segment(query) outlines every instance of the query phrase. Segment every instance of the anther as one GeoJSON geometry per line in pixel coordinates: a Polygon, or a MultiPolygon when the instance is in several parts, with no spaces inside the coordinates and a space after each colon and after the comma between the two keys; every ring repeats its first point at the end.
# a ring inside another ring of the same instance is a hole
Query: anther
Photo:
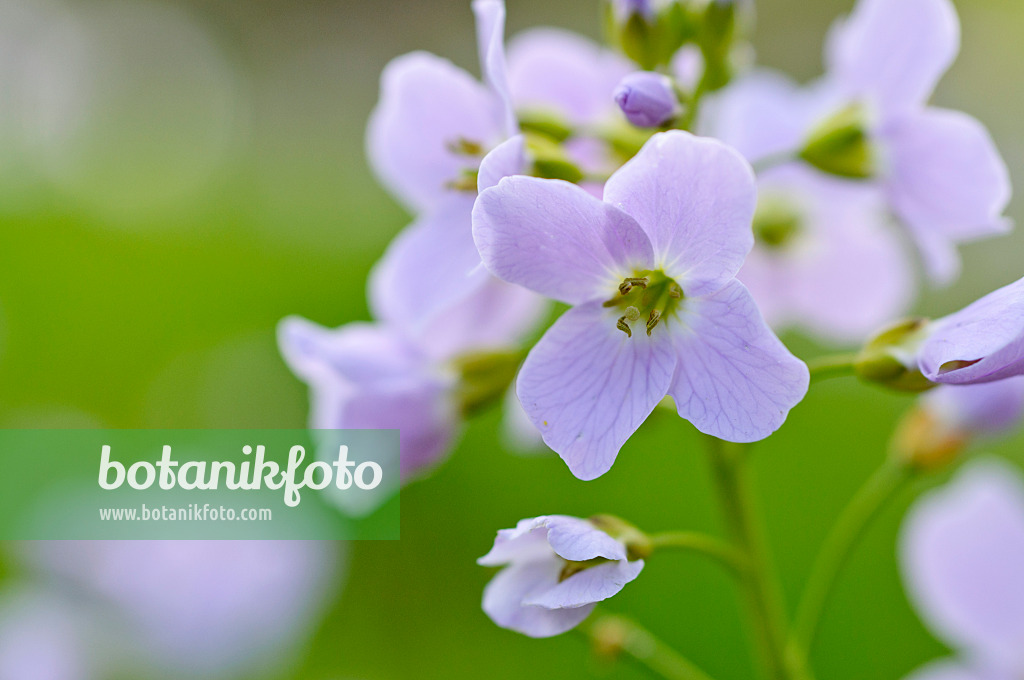
{"type": "Polygon", "coordinates": [[[626,333],[627,337],[632,337],[632,332],[630,326],[626,322],[626,317],[624,316],[619,318],[616,325],[617,329],[618,329],[626,333]]]}
{"type": "Polygon", "coordinates": [[[635,286],[646,288],[650,281],[649,277],[641,277],[639,278],[627,278],[620,284],[619,289],[621,295],[627,295],[633,288],[635,286]]]}
{"type": "Polygon", "coordinates": [[[646,325],[646,331],[648,336],[650,336],[653,329],[657,326],[660,321],[662,314],[659,310],[656,309],[651,311],[649,318],[646,325]]]}
{"type": "Polygon", "coordinates": [[[670,284],[668,291],[669,296],[674,299],[682,299],[683,295],[682,289],[674,282],[670,284]]]}

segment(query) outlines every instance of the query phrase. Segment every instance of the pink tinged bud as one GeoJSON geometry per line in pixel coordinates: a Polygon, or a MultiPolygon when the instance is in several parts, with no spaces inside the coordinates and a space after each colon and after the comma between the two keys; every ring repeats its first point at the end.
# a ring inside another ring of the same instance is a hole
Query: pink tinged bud
{"type": "Polygon", "coordinates": [[[659,127],[668,122],[678,113],[679,103],[673,88],[671,78],[661,74],[643,71],[629,74],[621,81],[614,94],[614,98],[630,123],[639,127],[650,128],[659,127]]]}

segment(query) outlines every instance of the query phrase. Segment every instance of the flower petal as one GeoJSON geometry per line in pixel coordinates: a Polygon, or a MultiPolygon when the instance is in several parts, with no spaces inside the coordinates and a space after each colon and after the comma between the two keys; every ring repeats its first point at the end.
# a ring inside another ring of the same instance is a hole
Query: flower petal
{"type": "Polygon", "coordinates": [[[476,18],[478,48],[484,80],[497,96],[496,101],[501,110],[499,115],[503,123],[504,136],[514,135],[519,128],[512,105],[508,77],[504,41],[505,23],[506,13],[504,0],[474,0],[472,8],[476,18]]]}
{"type": "Polygon", "coordinates": [[[924,376],[935,383],[966,384],[999,380],[1024,373],[1024,278],[980,298],[960,311],[936,321],[918,356],[919,366],[924,376]]]}
{"type": "Polygon", "coordinates": [[[481,162],[478,175],[478,193],[497,185],[502,178],[519,174],[523,174],[526,164],[525,138],[521,135],[515,135],[499,145],[489,152],[481,162]]]}
{"type": "Polygon", "coordinates": [[[905,585],[918,611],[934,632],[947,642],[981,661],[1001,667],[1024,669],[1024,570],[1024,488],[1019,470],[993,459],[969,464],[945,488],[932,493],[914,506],[905,520],[900,541],[900,556],[905,585]]]}
{"type": "Polygon", "coordinates": [[[669,391],[675,401],[679,414],[702,432],[728,441],[749,442],[763,439],[779,428],[785,420],[789,410],[803,399],[809,384],[809,373],[805,364],[791,354],[765,324],[745,287],[736,280],[711,297],[684,301],[683,313],[671,331],[679,358],[675,377],[669,391]]]}
{"type": "Polygon", "coordinates": [[[414,212],[431,208],[451,193],[447,183],[461,178],[464,171],[477,169],[478,161],[451,148],[463,140],[489,148],[504,139],[501,118],[496,116],[493,92],[447,60],[425,52],[415,52],[395,59],[386,66],[382,76],[381,99],[371,117],[367,133],[368,152],[371,165],[383,184],[387,187],[414,212]]]}
{"type": "Polygon", "coordinates": [[[592,611],[594,604],[575,608],[551,610],[535,606],[524,606],[523,601],[556,585],[564,562],[553,556],[550,560],[542,560],[509,566],[497,574],[485,587],[482,606],[484,611],[497,625],[537,638],[554,636],[566,632],[582,622],[592,611]]]}
{"type": "MultiPolygon", "coordinates": [[[[894,209],[915,236],[925,231],[953,242],[961,242],[1006,233],[1011,225],[1002,216],[1012,194],[1008,170],[988,132],[976,119],[959,112],[931,108],[902,117],[886,125],[879,134],[884,140],[889,158],[889,175],[885,183],[894,209]]],[[[942,261],[926,260],[933,277],[943,273],[942,261]]]]}
{"type": "Polygon", "coordinates": [[[624,545],[603,531],[599,530],[586,520],[565,516],[552,516],[547,519],[548,534],[547,539],[554,551],[561,557],[570,561],[586,561],[598,558],[613,560],[626,560],[627,554],[624,545]]]}
{"type": "Polygon", "coordinates": [[[616,328],[616,313],[595,302],[570,309],[554,324],[531,351],[520,372],[517,382],[517,393],[526,413],[541,432],[545,442],[565,460],[574,475],[583,480],[595,479],[610,469],[619,450],[664,396],[671,381],[676,361],[669,335],[657,327],[650,338],[639,328],[630,338],[616,328]]]}
{"type": "Polygon", "coordinates": [[[552,588],[535,594],[524,599],[524,604],[541,607],[551,610],[580,607],[605,600],[615,595],[628,583],[632,581],[638,576],[644,565],[643,559],[630,562],[623,560],[602,564],[588,568],[559,583],[552,588]]]}
{"type": "Polygon", "coordinates": [[[544,28],[530,30],[520,34],[510,41],[508,50],[509,80],[513,100],[517,109],[553,111],[566,117],[575,125],[597,123],[612,116],[619,116],[611,94],[619,81],[636,67],[627,60],[578,35],[557,29],[544,28]]]}
{"type": "Polygon", "coordinates": [[[652,261],[651,247],[647,236],[629,216],[595,198],[577,186],[566,182],[518,176],[504,179],[498,185],[480,194],[473,212],[473,231],[477,247],[486,266],[499,278],[569,304],[576,304],[595,299],[611,297],[624,277],[637,270],[649,269],[652,261]]]}
{"type": "Polygon", "coordinates": [[[472,237],[471,218],[475,195],[454,194],[445,199],[430,213],[420,218],[397,236],[371,272],[369,287],[370,304],[374,317],[400,328],[407,328],[414,336],[440,312],[477,291],[491,278],[483,267],[472,237]]]}
{"type": "Polygon", "coordinates": [[[898,110],[926,103],[938,81],[951,65],[959,51],[960,43],[959,21],[952,3],[947,0],[859,0],[854,12],[830,33],[827,49],[830,75],[841,83],[850,96],[869,96],[877,106],[887,111],[898,110]]]}
{"type": "Polygon", "coordinates": [[[554,558],[555,554],[547,539],[548,530],[547,525],[550,515],[520,520],[515,528],[499,530],[491,550],[485,555],[477,559],[477,563],[482,566],[499,566],[516,562],[526,562],[554,558]]]}
{"type": "Polygon", "coordinates": [[[942,385],[925,393],[922,398],[927,409],[953,428],[977,435],[998,435],[1020,426],[1024,420],[1024,375],[991,382],[967,385],[942,385]]]}
{"type": "Polygon", "coordinates": [[[680,284],[686,296],[701,296],[716,292],[736,275],[753,244],[751,224],[757,195],[753,171],[739,153],[719,141],[696,137],[681,131],[655,134],[638,154],[611,177],[605,186],[604,199],[634,218],[648,235],[654,248],[656,266],[661,267],[680,284]]]}

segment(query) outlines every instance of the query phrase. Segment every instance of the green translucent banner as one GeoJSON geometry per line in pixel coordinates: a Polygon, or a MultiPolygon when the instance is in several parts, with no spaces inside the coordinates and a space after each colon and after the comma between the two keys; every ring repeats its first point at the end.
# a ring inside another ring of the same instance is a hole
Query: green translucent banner
{"type": "Polygon", "coordinates": [[[0,540],[61,539],[272,539],[395,540],[399,538],[399,434],[397,430],[0,430],[0,540]]]}

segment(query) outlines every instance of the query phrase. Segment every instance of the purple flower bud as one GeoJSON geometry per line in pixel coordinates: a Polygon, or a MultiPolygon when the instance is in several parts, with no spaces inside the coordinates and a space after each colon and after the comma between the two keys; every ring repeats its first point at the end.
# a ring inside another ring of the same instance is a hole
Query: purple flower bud
{"type": "Polygon", "coordinates": [[[621,81],[614,94],[614,98],[627,118],[633,125],[646,128],[658,127],[669,121],[676,115],[679,104],[673,88],[671,79],[662,74],[641,71],[629,74],[621,81]]]}

